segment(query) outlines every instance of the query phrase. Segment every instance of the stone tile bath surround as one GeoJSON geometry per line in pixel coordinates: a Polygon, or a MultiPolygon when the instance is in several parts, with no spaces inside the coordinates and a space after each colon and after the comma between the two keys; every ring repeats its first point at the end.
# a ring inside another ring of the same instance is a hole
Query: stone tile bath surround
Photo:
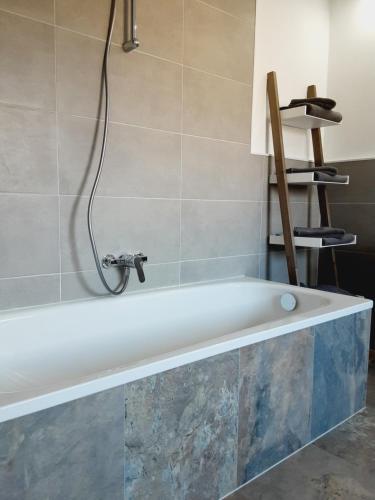
{"type": "Polygon", "coordinates": [[[370,311],[365,311],[221,354],[90,396],[0,424],[0,500],[83,500],[117,500],[218,499],[277,463],[363,408],[365,404],[370,311]]]}
{"type": "MultiPolygon", "coordinates": [[[[268,202],[267,183],[268,158],[250,154],[250,136],[255,12],[255,1],[138,0],[139,50],[127,55],[122,52],[122,0],[118,0],[119,8],[111,56],[110,73],[112,104],[108,151],[99,193],[94,209],[94,225],[100,253],[143,250],[149,257],[144,287],[154,288],[242,275],[285,279],[285,265],[276,255],[271,267],[266,257],[266,237],[270,207],[276,208],[275,200],[268,202]],[[231,36],[231,46],[225,43],[226,35],[231,36]],[[236,58],[231,57],[235,45],[236,58]]],[[[85,219],[89,191],[98,157],[98,141],[103,123],[98,118],[101,61],[110,0],[16,0],[0,0],[0,200],[2,256],[0,267],[0,308],[23,307],[99,296],[105,292],[97,276],[90,248],[85,219]]],[[[297,197],[292,200],[297,214],[306,214],[307,200],[297,197]]],[[[140,286],[132,275],[129,290],[136,291],[140,286]]]]}

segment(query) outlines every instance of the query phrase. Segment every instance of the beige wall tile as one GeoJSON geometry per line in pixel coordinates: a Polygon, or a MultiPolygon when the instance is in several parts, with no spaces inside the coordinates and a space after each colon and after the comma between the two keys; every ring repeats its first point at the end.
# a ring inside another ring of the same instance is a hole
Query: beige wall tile
{"type": "Polygon", "coordinates": [[[266,165],[264,158],[251,155],[250,146],[234,143],[184,136],[183,141],[183,198],[219,199],[260,201],[262,196],[262,189],[265,181],[266,165]]]}
{"type": "Polygon", "coordinates": [[[104,43],[99,41],[59,29],[56,29],[57,88],[57,104],[59,110],[69,113],[93,117],[98,115],[102,61],[104,48],[104,43]]]}
{"type": "Polygon", "coordinates": [[[0,100],[4,102],[53,110],[55,106],[54,71],[54,32],[51,26],[0,11],[0,100]]]}
{"type": "Polygon", "coordinates": [[[254,44],[254,34],[253,25],[228,15],[210,7],[196,0],[185,0],[184,64],[212,73],[248,83],[252,81],[253,56],[254,44]]]}
{"type": "Polygon", "coordinates": [[[260,225],[260,218],[261,208],[259,203],[201,201],[184,201],[182,208],[182,259],[199,259],[237,255],[245,255],[259,252],[260,225]]]}
{"type": "Polygon", "coordinates": [[[0,192],[23,192],[57,194],[57,170],[55,120],[55,113],[38,110],[34,110],[11,105],[0,105],[0,192]]]}
{"type": "Polygon", "coordinates": [[[185,261],[181,262],[181,283],[192,283],[207,280],[213,280],[229,278],[242,276],[259,277],[259,255],[251,255],[249,256],[244,256],[224,258],[217,258],[205,260],[185,261]]]}
{"type": "Polygon", "coordinates": [[[10,12],[37,19],[38,20],[53,23],[54,19],[54,0],[0,0],[0,9],[4,9],[10,12]]]}
{"type": "MultiPolygon", "coordinates": [[[[103,175],[98,190],[98,194],[116,196],[165,197],[179,197],[180,187],[181,139],[179,135],[147,129],[115,124],[110,124],[108,138],[107,155],[105,159],[103,175]]],[[[90,119],[59,115],[59,131],[60,191],[65,194],[72,194],[89,193],[95,176],[99,159],[99,153],[101,144],[102,122],[90,119]],[[99,125],[99,134],[95,142],[95,130],[99,125]]]]}
{"type": "Polygon", "coordinates": [[[0,196],[0,233],[1,249],[0,278],[8,277],[25,276],[36,274],[51,274],[59,272],[58,225],[58,201],[57,196],[19,195],[4,195],[0,196]]]}
{"type": "MultiPolygon", "coordinates": [[[[108,295],[96,271],[82,271],[84,272],[62,274],[62,301],[83,299],[88,298],[108,295]]],[[[149,265],[145,264],[144,269],[146,280],[144,283],[140,283],[134,270],[131,271],[128,285],[127,292],[140,291],[155,288],[175,286],[179,284],[179,263],[166,263],[168,264],[149,265]]],[[[106,277],[114,288],[119,282],[119,276],[106,272],[106,277]]]]}
{"type": "Polygon", "coordinates": [[[183,0],[149,0],[138,0],[137,5],[137,23],[138,27],[137,36],[140,42],[140,50],[165,58],[178,62],[182,62],[182,36],[183,14],[183,0]]]}
{"type": "Polygon", "coordinates": [[[0,309],[8,309],[33,306],[58,302],[60,299],[60,276],[58,274],[49,276],[36,276],[21,278],[0,279],[0,309]]]}
{"type": "Polygon", "coordinates": [[[181,66],[143,54],[135,52],[125,55],[121,48],[114,47],[112,52],[111,75],[111,83],[113,95],[113,103],[117,103],[112,108],[112,117],[113,121],[138,125],[165,130],[180,131],[181,117],[182,70],[181,66]]]}
{"type": "Polygon", "coordinates": [[[204,2],[215,7],[238,17],[245,18],[250,18],[254,19],[255,15],[256,4],[256,0],[204,0],[204,2]]]}
{"type": "Polygon", "coordinates": [[[188,134],[241,142],[250,144],[251,98],[251,88],[246,85],[193,70],[184,68],[183,122],[183,131],[188,134]]]}
{"type": "MultiPolygon", "coordinates": [[[[104,257],[108,253],[118,254],[130,251],[143,251],[149,258],[149,263],[154,264],[177,261],[179,257],[179,233],[180,205],[178,201],[167,200],[111,198],[98,197],[95,202],[93,211],[94,223],[94,228],[99,255],[104,257]]],[[[61,220],[62,268],[63,272],[82,270],[93,270],[95,267],[88,235],[86,217],[88,197],[62,197],[61,208],[61,220]]]]}

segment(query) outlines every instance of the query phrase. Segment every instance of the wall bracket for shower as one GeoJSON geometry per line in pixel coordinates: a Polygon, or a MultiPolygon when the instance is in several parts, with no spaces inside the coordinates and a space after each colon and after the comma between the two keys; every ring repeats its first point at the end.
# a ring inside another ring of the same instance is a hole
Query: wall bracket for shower
{"type": "Polygon", "coordinates": [[[130,52],[135,49],[139,47],[139,41],[137,38],[136,8],[136,0],[125,0],[125,41],[123,44],[123,50],[126,52],[130,52]]]}

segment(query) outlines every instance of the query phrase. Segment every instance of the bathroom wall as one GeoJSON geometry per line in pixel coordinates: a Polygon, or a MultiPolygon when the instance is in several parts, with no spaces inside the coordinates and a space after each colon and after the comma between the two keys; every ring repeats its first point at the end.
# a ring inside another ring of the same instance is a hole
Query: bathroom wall
{"type": "MultiPolygon", "coordinates": [[[[326,95],[327,89],[330,18],[330,0],[282,0],[260,0],[257,4],[257,18],[256,22],[254,76],[253,110],[252,133],[252,152],[260,154],[273,154],[272,140],[267,113],[266,80],[268,71],[277,71],[280,105],[289,105],[290,99],[305,96],[308,84],[316,84],[320,95],[326,95]]],[[[285,152],[287,157],[302,160],[312,160],[311,140],[307,131],[284,127],[285,152]]]]}
{"type": "MultiPolygon", "coordinates": [[[[118,11],[110,69],[112,99],[108,151],[103,177],[94,209],[94,228],[100,254],[142,250],[149,258],[144,289],[246,274],[256,276],[264,272],[266,246],[261,221],[266,212],[267,159],[250,153],[255,7],[255,0],[226,1],[222,0],[138,0],[139,50],[127,56],[121,49],[122,36],[123,2],[118,0],[118,11]]],[[[89,191],[97,165],[102,122],[98,121],[100,72],[110,0],[16,0],[0,0],[0,206],[1,222],[0,305],[2,309],[92,297],[105,293],[95,270],[86,227],[86,210],[89,191]]],[[[132,274],[129,290],[138,290],[140,286],[132,274]]],[[[118,275],[109,275],[114,284],[118,275]]]]}
{"type": "Polygon", "coordinates": [[[331,0],[331,18],[329,68],[328,75],[328,93],[336,98],[338,109],[343,113],[344,119],[340,127],[332,127],[326,131],[326,158],[330,161],[343,161],[375,158],[375,145],[373,135],[373,114],[375,107],[375,97],[374,93],[375,79],[374,53],[375,49],[375,30],[374,26],[375,12],[375,3],[371,0],[331,0]]]}

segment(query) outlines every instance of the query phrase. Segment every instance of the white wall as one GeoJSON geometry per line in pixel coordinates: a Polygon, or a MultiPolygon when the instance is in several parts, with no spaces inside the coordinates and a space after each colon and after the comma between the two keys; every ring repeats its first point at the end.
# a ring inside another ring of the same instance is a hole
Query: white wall
{"type": "MultiPolygon", "coordinates": [[[[329,50],[329,0],[257,0],[253,102],[252,131],[252,153],[257,154],[272,154],[272,140],[267,121],[266,77],[268,72],[273,70],[277,72],[279,88],[280,105],[288,105],[291,98],[305,97],[308,84],[317,84],[319,94],[326,95],[327,89],[328,56],[329,50]]],[[[311,158],[311,140],[307,132],[284,127],[285,151],[287,157],[305,160],[311,158]]]]}
{"type": "Polygon", "coordinates": [[[375,158],[375,134],[374,130],[375,94],[375,0],[331,0],[331,29],[328,80],[328,94],[334,97],[337,101],[337,109],[343,113],[344,119],[340,127],[333,127],[326,130],[325,141],[326,160],[341,160],[371,158],[375,158]]]}

